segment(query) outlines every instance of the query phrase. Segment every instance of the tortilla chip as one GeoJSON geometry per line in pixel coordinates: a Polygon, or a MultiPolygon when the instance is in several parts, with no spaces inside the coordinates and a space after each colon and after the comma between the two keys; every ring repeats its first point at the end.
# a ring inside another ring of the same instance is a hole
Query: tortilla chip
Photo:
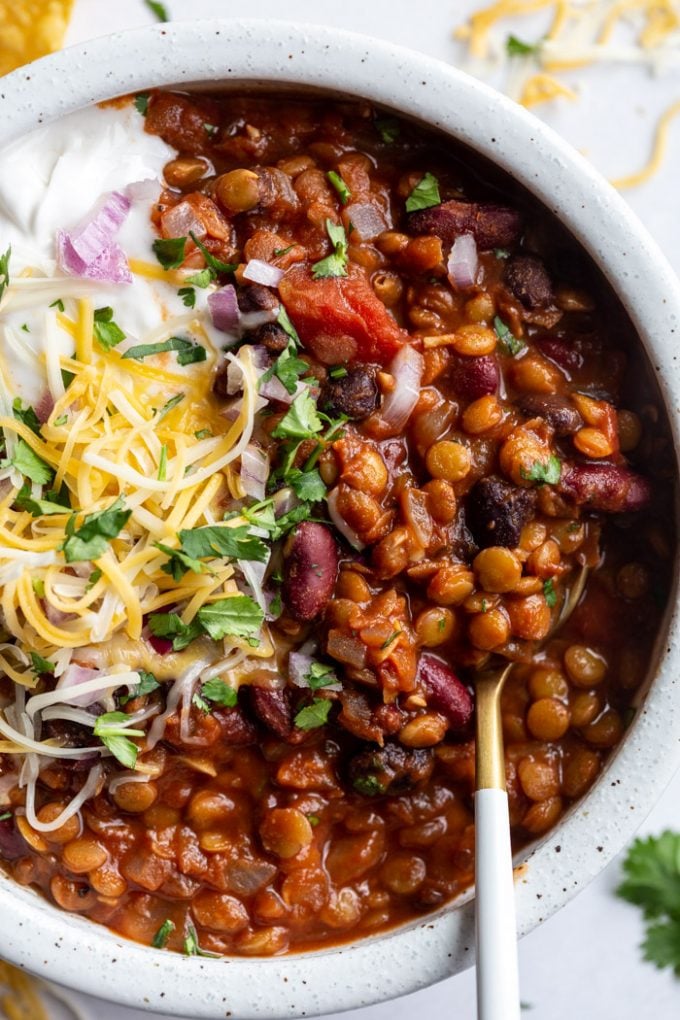
{"type": "Polygon", "coordinates": [[[0,76],[41,56],[59,49],[63,42],[74,0],[0,0],[0,76]]]}

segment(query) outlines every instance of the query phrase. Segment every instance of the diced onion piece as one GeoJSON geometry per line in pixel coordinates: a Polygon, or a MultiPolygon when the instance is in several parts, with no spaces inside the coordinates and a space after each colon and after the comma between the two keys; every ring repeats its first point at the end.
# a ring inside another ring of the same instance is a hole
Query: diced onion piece
{"type": "Polygon", "coordinates": [[[66,274],[115,283],[133,282],[125,254],[114,240],[130,209],[130,199],[121,192],[111,192],[99,205],[89,218],[71,231],[59,230],[57,234],[57,252],[59,266],[66,274]]]}
{"type": "Polygon", "coordinates": [[[140,181],[133,182],[127,185],[125,189],[125,195],[133,202],[153,201],[157,199],[163,187],[157,178],[148,178],[140,181]]]}
{"type": "Polygon", "coordinates": [[[299,381],[295,391],[291,394],[276,376],[272,376],[264,382],[260,384],[259,391],[260,395],[265,398],[289,406],[304,387],[299,381]]]}
{"type": "Polygon", "coordinates": [[[269,474],[269,459],[266,453],[251,443],[246,447],[241,456],[241,463],[240,478],[245,494],[259,501],[265,499],[265,487],[269,474]]]}
{"type": "Polygon", "coordinates": [[[395,356],[389,367],[389,371],[395,381],[393,389],[383,399],[381,414],[384,423],[395,435],[404,428],[419,398],[421,381],[424,369],[424,361],[422,355],[407,343],[395,356]]]}
{"type": "Polygon", "coordinates": [[[338,630],[331,629],[328,636],[327,647],[328,654],[339,661],[356,669],[362,669],[366,663],[367,647],[360,639],[344,633],[338,630]]]}
{"type": "Polygon", "coordinates": [[[467,289],[476,283],[479,264],[477,246],[474,237],[470,234],[464,234],[456,238],[451,250],[447,264],[448,279],[453,287],[459,289],[467,289]]]}
{"type": "Polygon", "coordinates": [[[346,207],[344,211],[352,225],[352,240],[371,241],[390,226],[389,225],[382,212],[375,204],[367,203],[354,203],[346,207]]]}
{"type": "Polygon", "coordinates": [[[243,278],[252,282],[271,287],[277,287],[284,275],[284,271],[260,259],[251,259],[247,263],[243,272],[243,278]]]}
{"type": "Polygon", "coordinates": [[[365,545],[359,538],[356,532],[349,526],[340,513],[337,506],[338,496],[338,491],[336,487],[328,495],[327,500],[329,515],[333,523],[338,530],[354,549],[360,551],[364,549],[365,545]]]}
{"type": "Polygon", "coordinates": [[[171,238],[189,237],[192,233],[200,239],[206,237],[206,229],[204,223],[197,215],[192,205],[186,201],[181,202],[164,212],[161,218],[161,226],[164,237],[171,238]]]}
{"type": "Polygon", "coordinates": [[[233,284],[228,284],[208,296],[207,301],[213,325],[219,331],[238,335],[240,326],[238,305],[236,292],[233,284]]]}
{"type": "MultiPolygon", "coordinates": [[[[290,652],[288,662],[288,673],[290,681],[296,686],[302,688],[309,688],[309,675],[312,668],[318,661],[312,656],[299,652],[290,652]]],[[[342,686],[336,677],[335,682],[324,684],[323,690],[342,691],[342,686]]]]}

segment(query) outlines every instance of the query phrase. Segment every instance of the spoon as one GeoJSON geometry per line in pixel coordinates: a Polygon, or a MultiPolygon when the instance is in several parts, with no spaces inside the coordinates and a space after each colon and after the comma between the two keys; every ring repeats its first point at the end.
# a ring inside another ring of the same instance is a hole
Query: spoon
{"type": "MultiPolygon", "coordinates": [[[[476,709],[475,866],[477,1020],[519,1020],[520,1010],[513,872],[501,713],[501,692],[515,662],[509,662],[501,667],[480,673],[475,683],[476,709]]],[[[583,565],[562,606],[555,622],[546,637],[546,642],[566,622],[580,600],[584,590],[589,570],[588,565],[583,565]]]]}

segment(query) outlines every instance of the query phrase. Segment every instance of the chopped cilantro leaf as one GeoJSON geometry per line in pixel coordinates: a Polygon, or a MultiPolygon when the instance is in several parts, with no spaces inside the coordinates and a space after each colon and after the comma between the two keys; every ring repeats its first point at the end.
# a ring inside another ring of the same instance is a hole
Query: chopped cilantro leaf
{"type": "Polygon", "coordinates": [[[406,200],[406,211],[409,213],[439,205],[441,202],[437,178],[429,172],[427,172],[414,188],[406,200]]]}
{"type": "Polygon", "coordinates": [[[311,690],[321,689],[338,683],[338,679],[332,667],[319,662],[313,662],[308,673],[304,675],[311,690]]]}
{"type": "Polygon", "coordinates": [[[334,379],[338,379],[346,377],[348,374],[348,369],[344,366],[333,366],[329,371],[329,376],[334,379]]]}
{"type": "Polygon", "coordinates": [[[155,240],[152,245],[153,250],[159,262],[164,269],[169,270],[178,268],[184,263],[187,238],[185,237],[158,239],[155,240]]]}
{"type": "Polygon", "coordinates": [[[352,784],[356,791],[367,796],[378,796],[385,793],[386,788],[375,775],[369,774],[355,777],[352,784]]]}
{"type": "Polygon", "coordinates": [[[347,204],[351,198],[351,192],[346,184],[340,174],[332,170],[327,172],[327,178],[338,194],[338,195],[343,206],[347,204]]]}
{"type": "Polygon", "coordinates": [[[282,256],[288,253],[296,246],[294,242],[285,248],[279,249],[274,249],[273,254],[274,258],[282,256]]]}
{"type": "Polygon", "coordinates": [[[552,579],[548,579],[544,581],[543,587],[544,597],[549,608],[554,608],[557,602],[557,595],[554,587],[554,583],[552,579]]]}
{"type": "Polygon", "coordinates": [[[311,704],[304,707],[297,713],[294,719],[295,726],[303,730],[308,730],[317,728],[326,724],[328,720],[328,716],[332,705],[332,701],[325,699],[314,699],[311,704]]]}
{"type": "Polygon", "coordinates": [[[292,488],[300,500],[313,503],[324,499],[327,491],[326,486],[317,469],[307,471],[294,471],[289,474],[288,479],[292,488]]]}
{"type": "Polygon", "coordinates": [[[183,366],[191,363],[205,361],[207,356],[205,348],[188,339],[179,337],[171,337],[166,341],[150,344],[142,344],[129,348],[123,355],[123,359],[141,360],[147,357],[174,351],[178,353],[177,362],[183,366]]]}
{"type": "Polygon", "coordinates": [[[27,323],[23,323],[21,327],[21,330],[27,333],[30,333],[30,328],[27,323]]]}
{"type": "Polygon", "coordinates": [[[44,485],[50,483],[54,475],[53,469],[38,456],[23,438],[19,437],[16,443],[15,453],[9,462],[22,474],[37,484],[44,485]]]}
{"type": "Polygon", "coordinates": [[[396,118],[388,117],[383,117],[375,119],[375,125],[384,143],[389,144],[393,143],[400,136],[400,123],[396,118]]]}
{"type": "Polygon", "coordinates": [[[144,117],[148,114],[149,94],[147,93],[140,93],[135,96],[134,105],[138,112],[144,117]]]}
{"type": "Polygon", "coordinates": [[[13,816],[11,811],[4,811],[0,816],[0,821],[5,821],[12,818],[13,816]]]}
{"type": "Polygon", "coordinates": [[[381,644],[380,649],[384,651],[388,649],[394,642],[399,636],[402,632],[398,629],[395,629],[383,643],[381,644]]]}
{"type": "Polygon", "coordinates": [[[300,439],[309,438],[322,430],[323,426],[309,388],[305,388],[295,399],[286,413],[272,432],[273,438],[295,438],[300,439]]]}
{"type": "Polygon", "coordinates": [[[10,283],[9,264],[12,252],[11,244],[0,258],[0,300],[1,300],[7,287],[8,287],[10,283]]]}
{"type": "Polygon", "coordinates": [[[161,447],[157,476],[159,481],[165,481],[167,473],[167,462],[168,456],[167,445],[163,444],[161,447]]]}
{"type": "Polygon", "coordinates": [[[215,277],[218,275],[232,273],[238,268],[238,263],[225,263],[216,258],[196,236],[192,231],[189,236],[203,254],[207,268],[211,270],[215,277]]]}
{"type": "Polygon", "coordinates": [[[300,345],[300,339],[294,326],[290,319],[285,307],[281,303],[276,321],[284,330],[298,348],[300,345]]]}
{"type": "Polygon", "coordinates": [[[183,287],[178,290],[178,295],[182,300],[185,307],[194,308],[196,301],[196,294],[193,287],[183,287]]]}
{"type": "Polygon", "coordinates": [[[129,737],[144,737],[144,730],[129,728],[129,718],[125,713],[118,711],[112,711],[101,715],[96,718],[93,731],[94,735],[99,737],[101,741],[121,764],[130,769],[134,769],[136,764],[138,748],[129,737]]]}
{"type": "Polygon", "coordinates": [[[176,926],[172,920],[166,919],[155,934],[152,940],[152,947],[159,949],[164,949],[170,936],[175,930],[176,926]]]}
{"type": "Polygon", "coordinates": [[[213,958],[219,958],[219,954],[214,953],[202,950],[199,944],[197,934],[193,924],[188,927],[188,933],[184,941],[184,951],[187,956],[199,956],[213,958]]]}
{"type": "Polygon", "coordinates": [[[113,320],[113,311],[111,307],[103,307],[95,310],[94,315],[94,335],[98,342],[104,350],[109,350],[118,345],[121,341],[125,339],[125,334],[113,320]]]}
{"type": "Polygon", "coordinates": [[[305,815],[306,816],[310,824],[313,828],[318,826],[320,824],[321,820],[318,815],[312,814],[305,815]]]}
{"type": "Polygon", "coordinates": [[[172,639],[173,651],[180,651],[187,647],[191,642],[201,635],[203,629],[195,617],[190,624],[184,624],[179,615],[175,613],[158,613],[150,616],[148,622],[152,635],[172,639]]]}
{"type": "Polygon", "coordinates": [[[49,660],[39,655],[39,654],[31,650],[30,655],[32,663],[32,669],[37,674],[47,673],[48,674],[54,674],[55,664],[49,660]]]}
{"type": "Polygon", "coordinates": [[[205,682],[201,688],[201,697],[205,700],[223,707],[235,707],[238,702],[238,690],[221,679],[222,678],[217,677],[205,682]]]}
{"type": "Polygon", "coordinates": [[[194,435],[197,440],[202,440],[211,437],[213,434],[209,428],[205,428],[195,432],[194,435]]]}
{"type": "Polygon", "coordinates": [[[65,389],[68,389],[75,377],[75,374],[67,370],[61,368],[61,376],[63,384],[65,389]]]}
{"type": "Polygon", "coordinates": [[[102,570],[99,568],[95,568],[90,574],[88,580],[85,591],[89,592],[102,577],[102,570]]]}
{"type": "Polygon", "coordinates": [[[29,405],[24,408],[23,401],[19,398],[15,398],[13,402],[13,416],[27,426],[37,436],[41,436],[41,424],[33,408],[29,405]]]}
{"type": "Polygon", "coordinates": [[[507,260],[510,256],[510,251],[505,248],[498,247],[493,249],[493,253],[496,259],[501,260],[507,260]]]}
{"type": "Polygon", "coordinates": [[[39,598],[45,598],[45,585],[43,579],[33,577],[31,583],[33,590],[39,598]]]}
{"type": "Polygon", "coordinates": [[[211,137],[215,136],[219,131],[219,126],[208,123],[204,123],[203,127],[207,134],[211,137]]]}
{"type": "Polygon", "coordinates": [[[290,394],[295,393],[299,379],[309,371],[309,364],[296,355],[297,348],[292,339],[275,361],[260,378],[259,385],[261,386],[275,375],[290,394]]]}
{"type": "Polygon", "coordinates": [[[550,455],[547,462],[535,461],[528,472],[524,468],[520,468],[521,477],[527,480],[534,481],[538,485],[548,484],[553,485],[559,482],[561,475],[561,461],[554,455],[550,455]]]}
{"type": "Polygon", "coordinates": [[[185,395],[184,393],[179,393],[168,400],[161,409],[156,411],[159,421],[161,420],[171,411],[184,399],[185,395]]]}
{"type": "Polygon", "coordinates": [[[525,56],[537,53],[540,48],[540,43],[534,44],[530,44],[523,41],[513,34],[509,34],[506,39],[506,51],[509,56],[525,56]]]}
{"type": "Polygon", "coordinates": [[[132,511],[124,509],[123,498],[119,497],[108,509],[87,515],[79,528],[75,530],[75,517],[71,518],[67,527],[67,537],[63,547],[66,563],[99,559],[108,549],[108,540],[116,537],[128,521],[132,511]]]}
{"type": "Polygon", "coordinates": [[[268,548],[260,538],[251,535],[247,526],[231,527],[217,525],[179,531],[180,548],[175,550],[159,543],[155,545],[169,556],[169,562],[162,567],[163,571],[171,575],[178,582],[189,569],[199,574],[205,571],[205,565],[200,561],[204,558],[214,559],[227,557],[242,560],[254,560],[265,563],[268,556],[268,548]]]}
{"type": "Polygon", "coordinates": [[[56,427],[60,427],[66,424],[68,420],[68,414],[63,414],[56,419],[52,424],[56,427]]]}
{"type": "Polygon", "coordinates": [[[145,0],[146,5],[159,21],[164,22],[170,21],[164,4],[155,0],[145,0]]]}
{"type": "Polygon", "coordinates": [[[211,706],[198,692],[194,692],[192,696],[192,704],[198,709],[206,714],[211,713],[211,706]]]}
{"type": "Polygon", "coordinates": [[[215,275],[210,268],[204,268],[204,269],[186,278],[188,283],[201,289],[206,289],[213,282],[215,275]]]}
{"type": "Polygon", "coordinates": [[[69,508],[59,503],[45,499],[35,498],[31,494],[31,486],[26,482],[17,494],[15,501],[15,506],[19,509],[30,513],[35,517],[67,513],[69,508]]]}
{"type": "Polygon", "coordinates": [[[133,687],[131,691],[127,694],[121,695],[118,699],[121,705],[125,705],[130,701],[150,693],[159,688],[160,684],[154,674],[143,670],[139,670],[138,674],[140,678],[139,683],[133,687]]]}
{"type": "Polygon", "coordinates": [[[312,265],[312,275],[314,279],[334,277],[347,277],[347,266],[348,258],[347,253],[348,245],[347,238],[344,228],[341,224],[334,224],[329,217],[326,221],[326,230],[333,246],[333,253],[312,265]]]}
{"type": "Polygon", "coordinates": [[[49,306],[50,308],[55,307],[57,308],[59,312],[63,313],[65,311],[65,307],[64,303],[62,299],[58,298],[53,302],[49,306]]]}
{"type": "Polygon", "coordinates": [[[220,640],[227,636],[251,638],[256,640],[255,636],[259,631],[265,616],[262,610],[253,599],[245,595],[238,595],[232,597],[224,598],[202,606],[197,615],[200,624],[213,640],[220,640]]]}
{"type": "Polygon", "coordinates": [[[525,343],[520,339],[515,337],[509,328],[498,315],[494,317],[494,330],[500,342],[506,353],[510,355],[515,356],[524,349],[525,343]]]}

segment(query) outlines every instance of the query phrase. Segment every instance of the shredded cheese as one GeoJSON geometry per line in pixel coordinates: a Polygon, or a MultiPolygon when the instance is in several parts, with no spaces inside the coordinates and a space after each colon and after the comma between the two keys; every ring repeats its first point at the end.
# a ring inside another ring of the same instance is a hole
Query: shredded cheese
{"type": "Polygon", "coordinates": [[[680,101],[672,104],[661,117],[657,125],[651,155],[647,164],[639,171],[611,180],[612,185],[619,189],[624,189],[636,187],[648,181],[661,168],[667,148],[669,131],[671,123],[680,112],[680,101]]]}

